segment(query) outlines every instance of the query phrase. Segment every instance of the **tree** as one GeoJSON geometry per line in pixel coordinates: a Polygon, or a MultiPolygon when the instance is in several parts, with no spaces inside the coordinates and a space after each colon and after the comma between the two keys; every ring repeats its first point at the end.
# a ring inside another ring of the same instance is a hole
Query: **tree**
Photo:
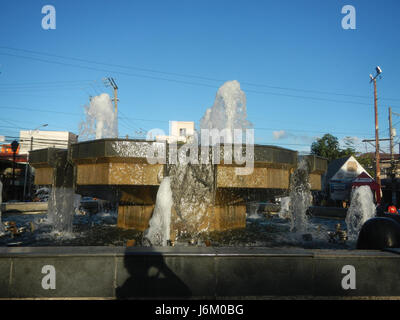
{"type": "Polygon", "coordinates": [[[338,139],[330,134],[326,134],[321,138],[319,138],[311,144],[311,153],[328,159],[328,161],[343,157],[350,156],[354,156],[357,160],[370,175],[373,176],[375,175],[375,160],[372,154],[360,154],[356,152],[355,143],[355,139],[351,137],[346,137],[343,139],[345,146],[344,150],[340,148],[338,139]]]}
{"type": "Polygon", "coordinates": [[[350,156],[355,156],[356,154],[356,149],[355,144],[356,138],[352,137],[346,136],[343,140],[345,147],[345,148],[341,150],[341,157],[350,156]]]}
{"type": "Polygon", "coordinates": [[[339,146],[339,142],[337,138],[330,134],[326,134],[321,138],[317,138],[317,140],[312,143],[311,148],[311,154],[313,154],[326,158],[330,161],[341,157],[342,155],[342,151],[339,146]]]}

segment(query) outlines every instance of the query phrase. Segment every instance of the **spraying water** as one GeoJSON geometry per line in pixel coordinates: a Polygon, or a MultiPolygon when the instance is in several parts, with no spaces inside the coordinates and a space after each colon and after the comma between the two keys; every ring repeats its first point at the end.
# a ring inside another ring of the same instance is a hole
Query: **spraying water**
{"type": "Polygon", "coordinates": [[[181,236],[188,237],[195,239],[199,233],[208,231],[210,226],[211,216],[212,212],[208,209],[212,206],[214,198],[214,185],[213,181],[214,173],[214,166],[211,164],[196,165],[180,163],[176,165],[172,165],[169,169],[169,173],[172,183],[171,187],[176,214],[174,231],[177,239],[181,236]]]}
{"type": "Polygon", "coordinates": [[[80,132],[79,136],[88,139],[95,137],[95,139],[110,138],[114,138],[118,137],[118,122],[110,96],[105,93],[99,95],[92,98],[90,102],[89,106],[85,106],[86,121],[80,124],[80,132]]]}
{"type": "Polygon", "coordinates": [[[218,89],[214,103],[212,107],[206,110],[205,114],[200,121],[200,129],[218,129],[220,130],[227,129],[229,133],[226,143],[232,143],[233,139],[233,129],[243,129],[252,127],[252,124],[246,120],[247,116],[246,105],[246,94],[241,90],[239,81],[233,80],[225,83],[218,89]]]}
{"type": "Polygon", "coordinates": [[[297,169],[293,173],[290,178],[290,190],[289,195],[290,199],[289,210],[289,217],[291,222],[291,226],[290,230],[300,233],[304,233],[308,231],[309,223],[307,213],[308,208],[311,206],[312,202],[311,186],[309,182],[308,165],[307,161],[304,159],[300,161],[297,169]]]}
{"type": "MultiPolygon", "coordinates": [[[[170,167],[169,174],[171,176],[174,207],[177,215],[176,220],[176,226],[179,231],[184,231],[186,235],[194,239],[201,233],[209,231],[210,224],[213,220],[211,207],[214,203],[215,189],[214,183],[215,167],[212,163],[212,151],[208,155],[208,163],[203,162],[199,165],[194,165],[180,161],[177,164],[170,167]]],[[[234,140],[233,133],[233,129],[245,129],[252,126],[250,122],[246,120],[247,115],[246,110],[246,97],[244,92],[240,89],[240,85],[237,80],[225,82],[218,90],[213,106],[207,110],[200,122],[200,129],[212,129],[225,130],[227,133],[225,143],[231,143],[239,140],[234,140]]],[[[197,141],[192,141],[190,143],[197,143],[197,141]]]]}
{"type": "Polygon", "coordinates": [[[373,199],[373,195],[371,190],[369,186],[361,186],[352,191],[351,199],[351,203],[347,213],[345,221],[347,226],[347,229],[349,240],[356,240],[363,224],[369,219],[375,216],[375,212],[376,208],[373,199]]]}
{"type": "Polygon", "coordinates": [[[259,203],[255,201],[247,204],[248,212],[245,214],[247,214],[247,218],[252,219],[260,219],[261,217],[262,216],[258,214],[259,204],[259,203]]]}
{"type": "Polygon", "coordinates": [[[171,209],[173,204],[171,186],[171,182],[170,177],[165,177],[161,183],[157,193],[156,199],[156,203],[154,211],[149,223],[149,227],[144,234],[144,238],[148,240],[152,246],[163,246],[167,245],[167,241],[170,240],[171,211],[171,209]]]}
{"type": "Polygon", "coordinates": [[[280,211],[278,212],[278,216],[282,219],[286,219],[291,217],[290,208],[290,197],[282,197],[281,201],[280,202],[280,211]]]}
{"type": "MultiPolygon", "coordinates": [[[[194,239],[201,233],[208,231],[213,217],[210,208],[213,204],[215,195],[214,182],[215,166],[211,163],[212,151],[208,155],[208,163],[194,164],[182,160],[182,156],[186,157],[185,153],[178,152],[177,162],[168,165],[168,178],[164,178],[157,195],[156,206],[150,224],[150,228],[146,231],[145,236],[153,245],[165,245],[171,232],[170,228],[172,205],[177,216],[174,216],[174,230],[172,230],[176,240],[187,237],[194,239]]],[[[207,110],[201,121],[200,129],[228,129],[230,134],[224,143],[233,143],[233,129],[244,129],[250,127],[251,123],[246,120],[246,98],[237,81],[227,81],[218,91],[213,106],[207,110]]],[[[188,145],[198,146],[198,141],[189,139],[188,145]]],[[[194,157],[198,159],[198,153],[194,157]]],[[[179,150],[188,150],[182,148],[179,150]]]]}
{"type": "Polygon", "coordinates": [[[48,220],[52,225],[54,231],[59,233],[68,234],[72,233],[73,216],[75,209],[74,211],[75,194],[73,189],[64,187],[53,187],[51,191],[51,195],[49,199],[48,206],[48,220]]]}

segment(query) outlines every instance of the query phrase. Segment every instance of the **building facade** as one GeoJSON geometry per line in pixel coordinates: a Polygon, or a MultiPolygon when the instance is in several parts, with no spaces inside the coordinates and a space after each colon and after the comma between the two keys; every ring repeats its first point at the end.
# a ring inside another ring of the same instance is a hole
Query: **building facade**
{"type": "Polygon", "coordinates": [[[353,182],[360,174],[364,172],[370,177],[368,173],[363,167],[353,156],[349,156],[331,161],[328,166],[328,169],[326,177],[326,185],[328,189],[329,199],[336,201],[349,201],[351,193],[351,187],[353,182]]]}
{"type": "Polygon", "coordinates": [[[167,136],[160,135],[156,136],[156,140],[159,141],[167,141],[168,143],[179,142],[186,142],[188,137],[193,136],[195,131],[195,126],[193,121],[170,121],[169,124],[169,135],[167,136]]]}
{"type": "Polygon", "coordinates": [[[78,137],[77,135],[67,131],[53,131],[31,130],[20,130],[20,147],[19,154],[24,155],[29,153],[29,151],[34,150],[42,149],[50,147],[65,149],[67,149],[69,144],[78,142],[78,137]]]}

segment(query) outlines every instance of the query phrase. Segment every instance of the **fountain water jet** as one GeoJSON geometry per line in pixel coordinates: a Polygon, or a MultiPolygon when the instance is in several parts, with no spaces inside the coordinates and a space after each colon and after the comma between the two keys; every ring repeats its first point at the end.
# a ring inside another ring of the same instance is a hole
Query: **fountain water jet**
{"type": "Polygon", "coordinates": [[[280,203],[280,211],[278,212],[278,216],[282,219],[290,219],[291,215],[290,210],[290,198],[289,196],[287,197],[282,197],[280,203]]]}
{"type": "Polygon", "coordinates": [[[103,93],[99,95],[91,98],[89,106],[85,106],[86,121],[80,124],[80,132],[79,136],[81,141],[83,136],[87,138],[95,137],[95,139],[110,138],[114,138],[118,137],[118,120],[116,115],[114,109],[110,96],[106,93],[103,93]]]}
{"type": "Polygon", "coordinates": [[[213,106],[206,111],[200,122],[200,129],[210,129],[227,130],[228,134],[226,143],[230,143],[234,142],[233,129],[243,129],[252,127],[252,124],[247,120],[246,101],[246,94],[241,90],[239,82],[235,80],[226,82],[218,89],[213,106]]]}
{"type": "Polygon", "coordinates": [[[308,208],[312,205],[312,201],[311,186],[309,180],[309,172],[308,163],[306,159],[302,159],[299,164],[297,169],[292,173],[290,180],[290,189],[289,196],[290,200],[289,209],[289,217],[291,222],[291,226],[290,230],[299,233],[304,233],[308,231],[309,227],[309,223],[307,213],[308,208]]]}
{"type": "Polygon", "coordinates": [[[67,234],[72,233],[72,229],[73,215],[75,211],[74,205],[75,199],[75,194],[72,188],[62,187],[54,187],[51,191],[51,195],[49,199],[48,206],[48,220],[52,226],[54,231],[67,234]]]}
{"type": "Polygon", "coordinates": [[[358,235],[364,223],[369,219],[374,217],[376,209],[374,204],[373,195],[370,187],[365,185],[366,186],[361,186],[352,191],[351,199],[351,203],[347,213],[345,221],[347,226],[347,230],[349,239],[354,241],[357,240],[358,235]]]}
{"type": "Polygon", "coordinates": [[[170,238],[171,212],[171,210],[173,203],[171,187],[171,182],[170,177],[165,177],[161,183],[157,193],[155,209],[149,223],[149,227],[144,233],[144,239],[149,241],[150,245],[157,246],[166,246],[168,241],[170,238]]]}

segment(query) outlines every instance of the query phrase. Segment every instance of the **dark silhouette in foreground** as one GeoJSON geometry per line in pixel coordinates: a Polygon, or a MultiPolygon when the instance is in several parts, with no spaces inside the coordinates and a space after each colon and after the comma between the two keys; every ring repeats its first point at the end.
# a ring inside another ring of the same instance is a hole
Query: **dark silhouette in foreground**
{"type": "Polygon", "coordinates": [[[124,257],[124,265],[129,273],[130,277],[125,281],[123,285],[117,288],[116,295],[118,299],[141,298],[188,298],[191,296],[191,292],[182,280],[165,264],[164,257],[160,254],[152,252],[149,254],[130,254],[127,251],[124,257]]]}
{"type": "Polygon", "coordinates": [[[357,249],[377,250],[381,250],[385,248],[400,248],[400,218],[398,215],[384,214],[380,213],[378,217],[372,218],[365,222],[360,231],[357,243],[357,249]]]}

